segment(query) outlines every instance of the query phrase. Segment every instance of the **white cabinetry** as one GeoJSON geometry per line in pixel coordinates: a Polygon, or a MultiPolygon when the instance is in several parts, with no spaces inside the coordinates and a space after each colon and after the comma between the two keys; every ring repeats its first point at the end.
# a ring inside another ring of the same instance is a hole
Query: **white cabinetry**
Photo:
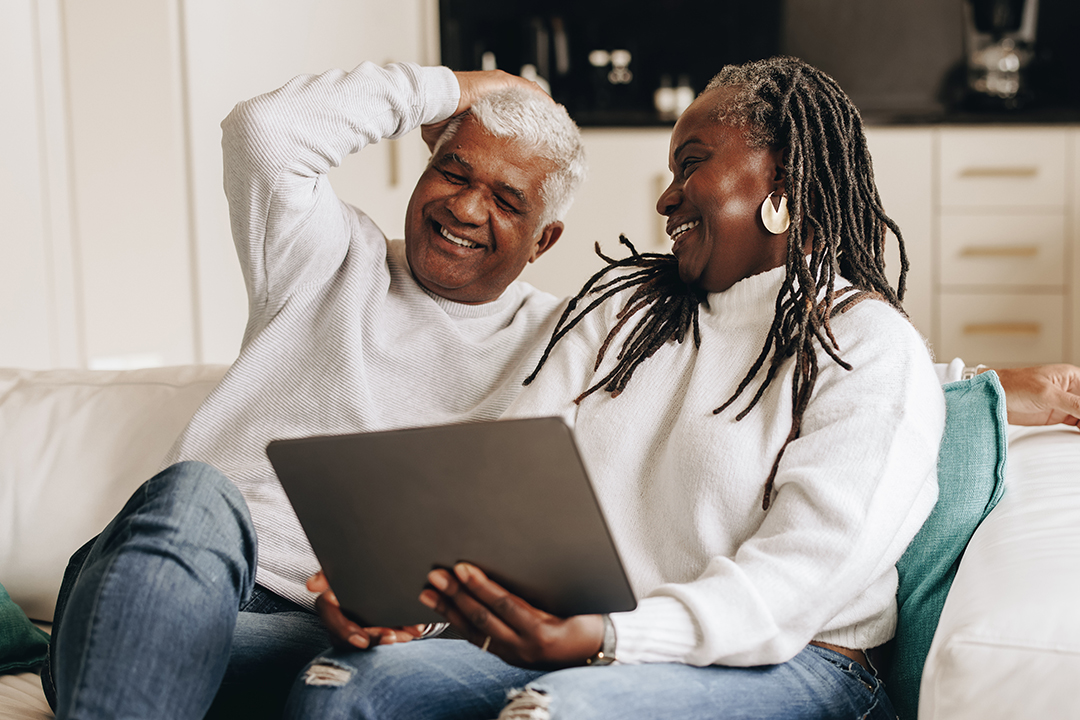
{"type": "Polygon", "coordinates": [[[1071,130],[1038,128],[963,128],[939,129],[940,156],[936,254],[937,270],[936,293],[938,320],[935,344],[941,357],[960,356],[971,362],[1005,366],[1063,361],[1071,354],[1068,299],[1071,288],[1069,225],[1072,209],[1069,191],[1071,130]]]}
{"type": "MultiPolygon", "coordinates": [[[[871,127],[866,130],[868,145],[873,160],[875,177],[885,212],[897,223],[904,238],[909,267],[903,304],[913,324],[927,338],[931,338],[933,327],[932,293],[933,263],[931,239],[933,230],[932,202],[934,143],[932,133],[923,128],[895,128],[871,127]]],[[[887,245],[886,266],[887,275],[894,288],[898,279],[900,262],[897,244],[891,237],[887,245]]]]}

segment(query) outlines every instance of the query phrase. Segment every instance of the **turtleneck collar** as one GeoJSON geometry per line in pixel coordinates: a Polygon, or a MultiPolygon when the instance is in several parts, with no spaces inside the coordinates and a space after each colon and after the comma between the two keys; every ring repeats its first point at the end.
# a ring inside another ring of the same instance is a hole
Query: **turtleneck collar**
{"type": "MultiPolygon", "coordinates": [[[[786,268],[782,266],[746,278],[738,282],[725,291],[707,295],[708,307],[702,307],[702,311],[726,323],[733,324],[751,324],[764,321],[770,322],[775,314],[776,300],[786,276],[786,268]]],[[[851,284],[845,279],[837,277],[834,290],[838,290],[851,284]]],[[[818,296],[823,296],[825,291],[823,287],[818,296]]]]}

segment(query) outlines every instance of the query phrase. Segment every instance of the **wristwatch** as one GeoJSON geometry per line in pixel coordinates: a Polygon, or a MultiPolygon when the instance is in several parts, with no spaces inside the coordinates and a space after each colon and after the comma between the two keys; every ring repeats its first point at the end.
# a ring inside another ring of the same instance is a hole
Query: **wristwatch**
{"type": "Polygon", "coordinates": [[[593,656],[586,660],[586,664],[592,666],[598,666],[607,665],[616,662],[616,636],[614,627],[608,614],[602,615],[603,623],[603,638],[600,650],[593,656]]]}

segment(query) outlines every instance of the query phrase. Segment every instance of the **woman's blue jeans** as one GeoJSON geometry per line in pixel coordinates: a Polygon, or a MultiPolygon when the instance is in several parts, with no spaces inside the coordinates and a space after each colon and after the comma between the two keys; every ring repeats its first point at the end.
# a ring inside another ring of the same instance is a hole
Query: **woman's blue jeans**
{"type": "Polygon", "coordinates": [[[896,718],[879,680],[858,663],[830,650],[810,645],[792,660],[779,665],[745,668],[714,666],[702,668],[679,664],[623,665],[573,668],[546,673],[516,668],[462,640],[430,639],[354,652],[330,651],[315,659],[297,679],[286,708],[286,718],[318,718],[322,720],[396,718],[415,720],[491,720],[498,716],[526,720],[655,720],[833,718],[896,718]],[[508,704],[508,694],[523,688],[530,690],[508,704]]]}
{"type": "Polygon", "coordinates": [[[186,462],[172,466],[142,485],[106,529],[72,557],[58,598],[49,661],[43,672],[43,687],[59,718],[132,718],[277,717],[295,675],[311,658],[329,647],[329,640],[316,615],[254,584],[257,553],[256,535],[245,503],[237,488],[220,472],[204,463],[186,462]]]}

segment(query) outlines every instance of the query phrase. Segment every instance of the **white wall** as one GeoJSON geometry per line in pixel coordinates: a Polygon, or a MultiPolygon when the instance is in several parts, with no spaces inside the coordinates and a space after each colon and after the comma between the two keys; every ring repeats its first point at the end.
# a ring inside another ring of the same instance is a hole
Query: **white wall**
{"type": "MultiPolygon", "coordinates": [[[[221,187],[220,121],[237,101],[276,88],[296,74],[357,65],[361,60],[433,62],[437,57],[435,0],[133,0],[4,0],[0,5],[0,91],[6,103],[0,121],[0,365],[31,367],[136,365],[231,361],[235,357],[246,314],[246,300],[229,233],[227,209],[221,187]]],[[[411,182],[426,158],[419,137],[379,144],[331,175],[344,198],[359,201],[389,233],[399,235],[411,182]]]]}

